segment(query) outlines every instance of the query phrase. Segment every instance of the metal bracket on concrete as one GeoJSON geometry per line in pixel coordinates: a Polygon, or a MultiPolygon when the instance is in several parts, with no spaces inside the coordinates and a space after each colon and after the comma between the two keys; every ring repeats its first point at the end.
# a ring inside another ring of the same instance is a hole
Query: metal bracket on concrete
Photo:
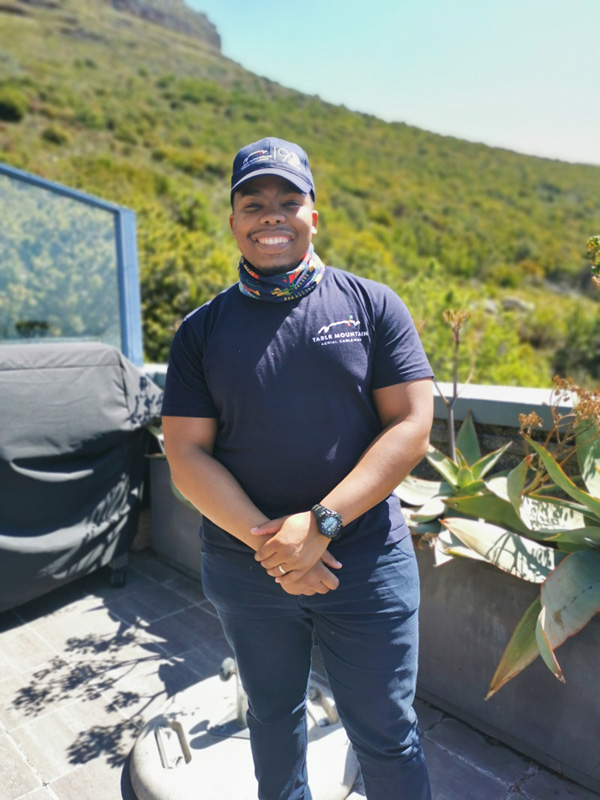
{"type": "MultiPolygon", "coordinates": [[[[238,681],[234,663],[224,662],[220,675],[201,682],[175,696],[166,712],[150,721],[141,732],[133,749],[130,769],[133,788],[139,800],[223,800],[228,797],[237,800],[257,800],[257,790],[247,729],[244,724],[247,699],[238,681]],[[224,682],[234,674],[237,681],[224,682]]],[[[328,689],[318,678],[311,676],[307,702],[308,747],[307,752],[307,767],[313,800],[345,800],[358,774],[358,766],[328,689]]]]}

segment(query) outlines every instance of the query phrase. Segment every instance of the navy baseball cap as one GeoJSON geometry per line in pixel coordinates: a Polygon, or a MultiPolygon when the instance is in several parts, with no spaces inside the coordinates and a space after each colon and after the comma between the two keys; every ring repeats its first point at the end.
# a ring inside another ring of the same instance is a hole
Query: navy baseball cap
{"type": "Polygon", "coordinates": [[[261,175],[273,175],[281,177],[291,182],[304,194],[311,193],[314,200],[315,195],[314,184],[307,156],[304,150],[296,144],[272,137],[268,137],[243,147],[236,156],[233,163],[233,169],[231,181],[231,198],[235,192],[245,182],[261,175]]]}

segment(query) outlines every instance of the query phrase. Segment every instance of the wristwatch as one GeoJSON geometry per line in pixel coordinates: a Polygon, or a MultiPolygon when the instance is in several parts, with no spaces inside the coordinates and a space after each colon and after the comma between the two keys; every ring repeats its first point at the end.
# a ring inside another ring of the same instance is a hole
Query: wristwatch
{"type": "Polygon", "coordinates": [[[311,510],[316,520],[317,527],[320,533],[332,541],[339,539],[341,535],[343,527],[342,517],[338,513],[319,504],[315,504],[311,510]]]}

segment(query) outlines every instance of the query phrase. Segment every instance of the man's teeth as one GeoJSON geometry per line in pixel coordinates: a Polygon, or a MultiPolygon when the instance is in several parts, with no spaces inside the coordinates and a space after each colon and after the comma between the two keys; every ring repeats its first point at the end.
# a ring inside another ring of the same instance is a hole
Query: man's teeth
{"type": "Polygon", "coordinates": [[[284,244],[289,241],[289,237],[266,237],[262,238],[258,238],[258,243],[265,245],[273,245],[284,244]]]}

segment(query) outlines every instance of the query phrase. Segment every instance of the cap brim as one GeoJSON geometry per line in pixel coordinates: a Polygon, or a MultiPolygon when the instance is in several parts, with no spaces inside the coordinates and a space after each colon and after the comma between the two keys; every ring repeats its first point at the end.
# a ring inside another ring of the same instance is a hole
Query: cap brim
{"type": "Polygon", "coordinates": [[[231,196],[242,185],[252,179],[265,175],[272,175],[280,177],[288,181],[298,188],[303,194],[314,193],[314,187],[309,182],[297,175],[283,169],[271,168],[265,168],[251,172],[236,183],[231,189],[231,196]]]}

